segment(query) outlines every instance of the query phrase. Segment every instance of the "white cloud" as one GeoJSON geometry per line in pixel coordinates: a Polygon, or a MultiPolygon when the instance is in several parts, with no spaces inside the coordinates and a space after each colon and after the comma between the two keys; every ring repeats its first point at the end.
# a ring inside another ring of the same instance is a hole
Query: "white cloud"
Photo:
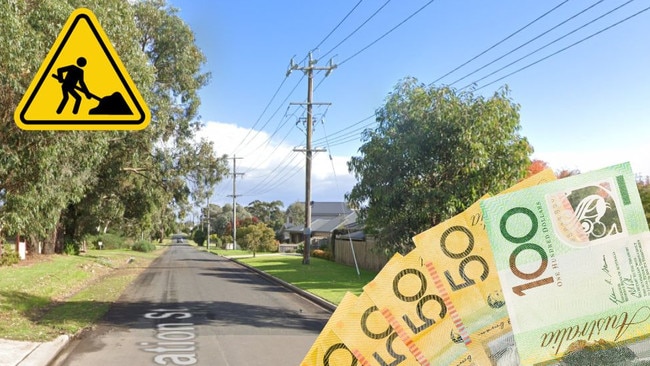
{"type": "MultiPolygon", "coordinates": [[[[234,124],[209,121],[198,135],[213,141],[217,155],[227,154],[231,157],[237,156],[237,172],[246,174],[237,177],[237,194],[244,195],[237,201],[244,205],[256,199],[266,201],[281,200],[287,206],[296,201],[305,201],[305,153],[293,151],[304,146],[295,146],[276,138],[271,139],[268,133],[240,127],[234,124]]],[[[343,201],[345,193],[350,191],[355,182],[354,178],[347,172],[347,162],[350,157],[334,156],[330,159],[328,152],[319,152],[314,154],[312,166],[312,201],[343,201]]],[[[227,197],[232,194],[232,178],[228,177],[215,191],[214,199],[215,203],[228,203],[233,199],[227,197]]]]}
{"type": "Polygon", "coordinates": [[[574,150],[536,152],[532,157],[545,161],[556,171],[564,169],[572,170],[576,169],[584,173],[590,171],[629,161],[635,174],[646,176],[650,174],[650,160],[647,155],[647,149],[638,146],[633,147],[612,149],[604,149],[600,148],[592,150],[582,150],[580,151],[574,150]]]}
{"type": "MultiPolygon", "coordinates": [[[[235,152],[241,159],[237,159],[237,172],[246,174],[237,178],[237,187],[238,203],[245,205],[256,199],[264,201],[280,200],[287,206],[296,201],[305,201],[305,156],[303,152],[295,152],[294,148],[305,148],[284,142],[279,138],[270,139],[270,135],[266,132],[247,129],[230,123],[216,122],[208,122],[198,135],[213,141],[217,155],[228,154],[231,158],[235,152]]],[[[533,157],[547,162],[554,170],[575,169],[586,172],[622,162],[630,161],[634,172],[641,175],[650,175],[650,162],[644,149],[638,146],[624,149],[567,150],[561,151],[549,149],[536,151],[533,157]]],[[[347,168],[348,156],[332,156],[331,160],[328,152],[319,152],[314,154],[312,168],[312,192],[311,199],[315,201],[343,201],[345,193],[350,192],[356,181],[347,168]]],[[[221,185],[217,187],[213,198],[215,203],[222,204],[232,202],[232,177],[226,177],[221,185]]]]}

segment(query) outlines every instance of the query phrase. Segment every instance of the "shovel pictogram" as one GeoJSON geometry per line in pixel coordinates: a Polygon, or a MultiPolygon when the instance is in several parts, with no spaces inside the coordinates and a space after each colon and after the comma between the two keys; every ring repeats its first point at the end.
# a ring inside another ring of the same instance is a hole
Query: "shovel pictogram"
{"type": "MultiPolygon", "coordinates": [[[[102,98],[88,91],[84,91],[81,87],[75,84],[74,89],[84,93],[94,99],[99,101],[99,105],[89,111],[89,114],[94,115],[132,115],[133,113],[121,93],[117,92],[102,98]]],[[[55,74],[50,75],[62,84],[64,78],[60,78],[55,74]]]]}

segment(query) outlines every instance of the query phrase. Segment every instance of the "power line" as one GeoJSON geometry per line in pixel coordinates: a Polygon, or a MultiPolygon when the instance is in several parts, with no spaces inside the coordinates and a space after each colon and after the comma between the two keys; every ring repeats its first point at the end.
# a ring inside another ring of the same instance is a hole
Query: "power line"
{"type": "Polygon", "coordinates": [[[647,7],[623,19],[584,38],[551,54],[525,66],[502,77],[482,86],[475,90],[479,90],[483,88],[493,84],[530,67],[545,60],[579,44],[589,39],[614,27],[639,15],[644,12],[650,10],[650,7],[647,7]]]}
{"type": "MultiPolygon", "coordinates": [[[[277,114],[281,107],[282,107],[295,91],[304,77],[304,74],[295,86],[294,86],[290,92],[283,100],[278,107],[274,112],[267,120],[264,125],[259,129],[261,130],[257,130],[251,140],[255,138],[268,124],[275,115],[277,114]]],[[[243,140],[238,146],[235,150],[235,152],[239,151],[238,149],[243,145],[245,141],[243,140]]],[[[269,139],[266,140],[269,141],[269,139]]]]}
{"type": "Polygon", "coordinates": [[[342,65],[353,58],[372,46],[379,41],[392,32],[412,18],[414,16],[434,2],[436,0],[431,0],[428,2],[405,19],[375,40],[351,56],[339,63],[339,65],[342,65]]]}
{"type": "Polygon", "coordinates": [[[453,69],[432,82],[430,85],[434,84],[468,64],[501,44],[514,36],[527,28],[538,21],[542,19],[568,2],[568,0],[566,0],[551,9],[509,35],[488,48],[472,58],[453,69]]]}
{"type": "MultiPolygon", "coordinates": [[[[362,49],[344,61],[348,61],[376,43],[390,33],[396,29],[422,10],[435,0],[431,0],[426,4],[397,25],[367,46],[362,49]]],[[[351,33],[335,46],[323,55],[322,58],[332,52],[364,26],[380,12],[392,0],[388,0],[382,5],[376,11],[351,33]]],[[[282,83],[278,88],[260,116],[256,122],[246,135],[235,151],[236,153],[244,143],[261,118],[268,109],[270,105],[277,95],[286,80],[286,76],[282,83]]],[[[360,4],[363,0],[360,0],[332,30],[328,34],[314,49],[316,49],[330,37],[333,33],[352,13],[360,4]]],[[[255,134],[252,139],[259,134],[260,130],[263,130],[270,121],[277,113],[280,107],[278,107],[274,113],[260,129],[255,134]]],[[[291,91],[289,95],[280,104],[284,104],[293,93],[304,77],[304,74],[301,79],[291,91]]],[[[315,89],[317,89],[324,80],[323,78],[318,84],[315,89]]],[[[282,126],[286,121],[273,133],[275,134],[282,126]]],[[[270,142],[271,137],[269,137],[266,142],[270,142]]]]}
{"type": "MultiPolygon", "coordinates": [[[[375,114],[373,114],[369,116],[344,128],[331,134],[330,134],[329,138],[330,137],[341,134],[354,127],[370,119],[375,117],[375,114]]],[[[319,139],[314,140],[315,143],[319,143],[326,142],[323,138],[319,139]]],[[[365,129],[364,125],[360,128],[365,129]]],[[[371,125],[375,123],[374,121],[373,123],[369,125],[371,125]]],[[[338,137],[334,139],[337,139],[341,137],[338,137]]],[[[348,136],[343,136],[346,137],[350,137],[348,136]]]]}
{"type": "MultiPolygon", "coordinates": [[[[481,89],[504,79],[510,76],[526,69],[534,65],[560,53],[568,49],[616,26],[650,9],[650,8],[646,8],[622,20],[588,36],[543,58],[527,65],[512,72],[477,89],[481,89]]],[[[359,135],[351,136],[349,135],[354,131],[358,131],[351,125],[324,138],[328,147],[334,146],[352,141],[359,138],[359,135]],[[330,138],[334,135],[338,134],[342,134],[347,131],[347,135],[342,135],[334,139],[330,138]]],[[[573,19],[579,15],[601,3],[601,0],[578,13],[538,36],[524,44],[518,48],[498,58],[501,59],[546,34],[573,19]]],[[[631,0],[626,3],[597,18],[577,29],[563,36],[532,53],[524,57],[525,58],[554,43],[570,35],[622,7],[633,1],[631,0]]],[[[264,179],[270,183],[265,185],[266,191],[272,190],[275,186],[277,174],[272,174],[278,170],[277,167],[273,172],[264,179]],[[273,184],[273,188],[269,189],[271,181],[273,184]]],[[[484,80],[488,77],[513,65],[515,63],[512,63],[476,81],[475,83],[479,81],[484,80]]],[[[464,66],[476,58],[473,58],[444,76],[444,77],[464,66]]],[[[374,114],[361,121],[356,122],[355,125],[360,124],[375,116],[374,114]]],[[[344,61],[345,62],[365,50],[368,46],[367,47],[358,52],[344,61]]],[[[283,170],[287,170],[291,167],[285,164],[283,170]]],[[[294,173],[295,176],[299,171],[297,167],[294,173]]],[[[489,49],[478,55],[479,56],[490,50],[490,47],[489,49]]],[[[382,38],[383,36],[370,45],[370,46],[382,38]]],[[[497,45],[502,43],[504,41],[500,41],[497,45]]],[[[524,58],[520,58],[517,62],[522,60],[524,58]]],[[[564,2],[559,5],[558,6],[564,5],[564,2]]],[[[370,126],[375,123],[372,123],[367,125],[370,126]]],[[[322,140],[314,140],[318,142],[322,140]]],[[[296,159],[297,155],[293,157],[296,159]]],[[[278,185],[283,183],[279,182],[278,185]]]]}
{"type": "MultiPolygon", "coordinates": [[[[282,127],[284,127],[288,121],[288,120],[292,117],[287,115],[288,111],[289,111],[289,107],[287,107],[287,111],[286,109],[284,116],[282,118],[283,122],[280,123],[274,132],[257,146],[250,150],[257,151],[258,151],[264,147],[270,145],[272,139],[282,127]]],[[[258,131],[257,134],[258,134],[262,131],[258,131]]],[[[295,111],[294,114],[295,116],[295,111]]]]}
{"type": "Polygon", "coordinates": [[[318,149],[312,149],[312,131],[313,127],[312,114],[313,105],[330,104],[328,103],[317,103],[313,102],[313,71],[320,70],[326,71],[326,77],[337,67],[331,59],[328,66],[324,67],[316,67],[317,60],[313,59],[310,51],[307,66],[299,67],[293,64],[287,72],[287,76],[294,70],[299,70],[308,76],[307,103],[296,103],[306,105],[307,109],[306,130],[306,145],[304,150],[306,158],[305,165],[306,178],[305,181],[305,217],[304,240],[305,249],[303,255],[303,259],[302,263],[306,265],[310,264],[311,236],[311,185],[312,153],[318,149]]]}
{"type": "MultiPolygon", "coordinates": [[[[460,89],[461,90],[465,89],[499,72],[540,51],[557,42],[582,29],[592,24],[597,21],[629,4],[636,0],[630,0],[626,2],[590,21],[577,28],[566,34],[544,45],[529,53],[506,65],[498,69],[467,85],[460,89]]],[[[557,51],[554,55],[558,53],[557,51]]]]}
{"type": "MultiPolygon", "coordinates": [[[[301,166],[297,165],[290,168],[290,166],[285,166],[283,170],[281,170],[282,174],[276,175],[276,178],[269,181],[263,186],[259,186],[258,190],[254,192],[257,196],[263,194],[270,192],[283,185],[286,185],[286,181],[291,178],[292,178],[302,171],[301,166]]],[[[300,155],[295,155],[298,157],[300,155]]]]}
{"type": "Polygon", "coordinates": [[[489,66],[513,53],[527,45],[542,37],[552,31],[565,24],[571,20],[586,12],[604,1],[605,0],[600,0],[570,17],[559,23],[553,27],[545,31],[533,38],[513,49],[501,56],[497,58],[466,75],[460,78],[449,84],[450,86],[455,84],[460,81],[484,69],[489,66]]]}
{"type": "Polygon", "coordinates": [[[236,199],[238,197],[242,195],[236,195],[236,179],[237,175],[244,175],[244,173],[237,173],[236,164],[236,159],[244,159],[240,157],[239,158],[234,155],[232,158],[233,162],[233,192],[231,196],[232,197],[233,207],[232,221],[233,225],[233,249],[237,249],[236,232],[237,225],[236,206],[237,208],[236,199]]]}
{"type": "Polygon", "coordinates": [[[249,168],[249,171],[255,169],[259,167],[271,158],[273,155],[287,138],[289,135],[293,130],[289,129],[286,134],[270,153],[266,154],[266,158],[262,160],[258,161],[259,162],[255,165],[249,168]]]}
{"type": "Polygon", "coordinates": [[[334,47],[320,57],[324,57],[328,55],[346,41],[359,30],[373,18],[392,0],[388,0],[378,9],[368,18],[359,26],[341,41],[337,44],[334,47]]]}
{"type": "MultiPolygon", "coordinates": [[[[359,0],[357,3],[329,33],[311,50],[316,51],[342,24],[356,9],[362,2],[364,0],[359,0]]],[[[267,110],[288,78],[288,75],[286,75],[282,82],[273,95],[271,99],[267,104],[263,111],[242,141],[241,146],[243,143],[250,133],[250,131],[254,129],[261,118],[267,110]]],[[[284,104],[289,97],[288,97],[280,104],[284,104]]],[[[307,59],[306,55],[301,62],[301,63],[307,59]]],[[[295,90],[295,86],[290,93],[291,95],[295,90]]],[[[302,79],[296,84],[299,85],[302,79]]]]}
{"type": "Polygon", "coordinates": [[[364,0],[359,0],[357,3],[343,18],[327,35],[324,39],[319,42],[317,46],[312,49],[312,51],[316,51],[342,24],[354,11],[361,3],[364,0]]]}
{"type": "MultiPolygon", "coordinates": [[[[520,46],[514,50],[499,58],[502,58],[553,30],[587,11],[602,2],[602,0],[586,8],[546,31],[529,41],[520,46]]],[[[541,60],[539,60],[501,78],[481,87],[483,88],[496,82],[502,80],[508,76],[521,71],[542,61],[545,59],[563,51],[583,41],[596,35],[596,33],[586,38],[548,56],[541,60]]],[[[358,136],[351,137],[349,136],[343,136],[329,141],[329,146],[334,146],[339,145],[353,141],[359,138],[358,136]]],[[[630,0],[622,5],[593,20],[579,28],[564,36],[559,38],[555,41],[548,44],[545,47],[553,43],[598,20],[634,0],[630,0]]],[[[346,128],[336,132],[330,136],[341,133],[351,128],[352,126],[345,127],[346,128]]],[[[356,123],[358,124],[375,116],[374,114],[356,123]]],[[[638,15],[645,10],[645,9],[640,12],[633,15],[625,19],[625,20],[638,15]]],[[[365,128],[361,129],[357,129],[350,132],[366,130],[365,128]]],[[[600,33],[614,26],[613,25],[599,32],[600,33]]],[[[497,71],[505,69],[504,67],[497,71]]],[[[369,128],[372,124],[367,125],[369,128]]],[[[511,63],[505,67],[512,65],[511,63]]],[[[559,6],[564,4],[562,2],[559,6]]],[[[557,7],[551,10],[551,11],[557,8],[557,7]]],[[[320,142],[323,140],[317,140],[320,142]]],[[[485,79],[483,78],[478,81],[485,79]]],[[[469,87],[467,86],[462,89],[469,87]]],[[[496,44],[502,43],[500,42],[496,44]]]]}
{"type": "MultiPolygon", "coordinates": [[[[363,0],[359,0],[356,4],[343,18],[325,37],[325,38],[318,43],[313,49],[314,50],[318,49],[342,24],[357,8],[363,0]]],[[[282,122],[279,126],[274,132],[267,140],[264,144],[270,142],[271,138],[285,125],[288,120],[282,122]]],[[[383,7],[387,5],[390,0],[388,0],[384,5],[369,18],[364,23],[364,24],[377,14],[383,7]]],[[[278,149],[282,142],[288,137],[288,133],[283,139],[276,147],[273,151],[274,153],[278,149]]],[[[294,94],[293,93],[304,77],[304,74],[303,76],[292,90],[290,94],[294,94]]],[[[273,100],[277,94],[279,92],[280,88],[277,89],[272,99],[273,100]]],[[[332,51],[346,40],[345,40],[341,42],[331,50],[328,53],[332,51]]],[[[323,81],[324,77],[318,84],[315,89],[317,89],[323,81]]],[[[268,103],[263,113],[267,110],[271,102],[268,103]]],[[[280,104],[284,104],[289,97],[288,97],[280,104]]],[[[307,55],[301,62],[302,63],[307,59],[307,55]]],[[[345,39],[349,38],[353,34],[351,34],[345,39]]],[[[250,134],[250,129],[249,132],[244,139],[250,134]]],[[[283,82],[283,85],[286,80],[286,76],[283,82]]],[[[262,129],[267,125],[265,124],[261,129],[262,129]]],[[[361,28],[361,26],[357,28],[357,30],[361,28]]],[[[244,141],[242,141],[241,147],[244,141]]],[[[257,123],[253,126],[254,128],[257,123]]],[[[262,146],[260,145],[258,149],[262,146]]],[[[264,161],[268,160],[268,156],[266,160],[264,161]]],[[[277,114],[277,109],[276,112],[277,114]]],[[[285,115],[286,117],[286,112],[285,115]]],[[[267,123],[268,125],[268,120],[267,123]]]]}
{"type": "Polygon", "coordinates": [[[241,146],[249,135],[251,131],[255,128],[277,95],[288,78],[285,75],[285,77],[282,81],[265,107],[262,112],[253,125],[242,140],[242,142],[237,146],[241,146]]]}
{"type": "Polygon", "coordinates": [[[248,195],[252,195],[255,193],[259,193],[258,189],[262,187],[267,188],[278,181],[281,183],[285,182],[287,176],[285,172],[289,169],[292,168],[297,171],[301,171],[301,166],[293,163],[301,155],[293,151],[290,151],[285,158],[283,163],[277,166],[270,172],[263,177],[263,179],[254,185],[244,193],[248,195]],[[291,157],[290,161],[288,159],[291,157]]]}
{"type": "Polygon", "coordinates": [[[301,172],[301,168],[299,167],[288,173],[282,175],[283,179],[278,181],[273,184],[275,185],[267,185],[265,190],[256,192],[257,195],[261,195],[270,192],[283,185],[286,184],[286,180],[290,179],[297,175],[297,174],[301,172]]]}
{"type": "Polygon", "coordinates": [[[357,141],[361,140],[361,134],[367,129],[377,124],[373,121],[372,123],[362,126],[355,130],[351,131],[352,134],[344,136],[340,136],[329,140],[329,146],[339,146],[350,142],[357,141]]]}
{"type": "MultiPolygon", "coordinates": [[[[331,165],[335,183],[338,192],[340,192],[340,188],[333,159],[331,153],[331,147],[328,140],[327,134],[325,131],[325,125],[323,122],[323,127],[327,149],[329,153],[329,158],[331,165]]],[[[349,227],[347,227],[349,243],[352,253],[355,265],[356,271],[358,276],[360,276],[360,273],[353,244],[351,239],[349,227]]],[[[345,214],[345,203],[341,201],[341,214],[345,214]]],[[[339,225],[343,223],[347,218],[343,217],[339,225]]]]}
{"type": "MultiPolygon", "coordinates": [[[[365,128],[358,131],[360,132],[352,136],[348,136],[344,138],[336,139],[329,142],[330,146],[338,146],[346,144],[350,142],[357,141],[361,140],[361,132],[366,129],[365,128]]],[[[366,126],[370,128],[371,125],[366,126]]]]}
{"type": "MultiPolygon", "coordinates": [[[[291,128],[283,138],[275,147],[270,153],[265,153],[266,157],[263,159],[258,161],[256,165],[248,169],[248,171],[253,170],[260,166],[265,162],[269,160],[273,155],[282,145],[282,144],[293,130],[291,128]]],[[[275,181],[276,179],[276,175],[284,179],[285,177],[281,175],[281,172],[277,171],[277,168],[276,168],[266,176],[266,178],[256,186],[250,189],[252,190],[257,188],[257,186],[261,185],[268,180],[275,181]]],[[[323,116],[327,114],[327,109],[323,115],[323,116]]],[[[295,111],[291,116],[295,116],[295,111]]],[[[295,151],[292,151],[296,157],[295,151]]],[[[267,183],[267,187],[271,183],[267,183]]],[[[289,115],[289,120],[291,117],[289,115]]]]}

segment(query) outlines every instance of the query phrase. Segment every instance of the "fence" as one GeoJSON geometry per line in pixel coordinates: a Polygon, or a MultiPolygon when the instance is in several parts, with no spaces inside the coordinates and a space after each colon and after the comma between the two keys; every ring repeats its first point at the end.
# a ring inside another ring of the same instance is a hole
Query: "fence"
{"type": "MultiPolygon", "coordinates": [[[[375,253],[375,243],[374,238],[366,237],[365,241],[353,240],[351,241],[359,267],[365,269],[379,272],[387,262],[389,258],[386,255],[375,253]]],[[[350,241],[346,239],[336,239],[334,245],[335,261],[338,263],[342,263],[347,265],[354,266],[354,259],[350,245],[350,241]]]]}

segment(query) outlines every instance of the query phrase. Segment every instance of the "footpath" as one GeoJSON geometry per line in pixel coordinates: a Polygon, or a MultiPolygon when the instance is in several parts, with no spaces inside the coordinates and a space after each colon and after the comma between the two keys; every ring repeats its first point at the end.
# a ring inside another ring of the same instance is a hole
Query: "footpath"
{"type": "Polygon", "coordinates": [[[0,339],[0,366],[45,366],[49,364],[70,341],[69,335],[62,335],[52,341],[43,343],[39,342],[29,342],[0,339]]]}

